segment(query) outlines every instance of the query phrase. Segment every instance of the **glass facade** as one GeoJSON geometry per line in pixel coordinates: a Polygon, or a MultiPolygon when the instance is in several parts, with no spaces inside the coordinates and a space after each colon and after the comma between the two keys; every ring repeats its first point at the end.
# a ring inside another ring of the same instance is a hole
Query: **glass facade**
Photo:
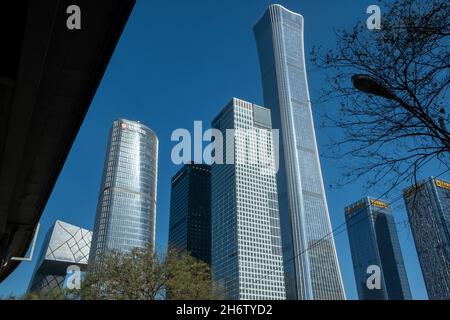
{"type": "Polygon", "coordinates": [[[154,245],[155,241],[156,197],[158,148],[158,139],[152,131],[141,123],[127,120],[117,120],[113,124],[108,145],[96,216],[90,259],[93,261],[103,253],[110,250],[114,250],[126,252],[134,248],[144,248],[149,244],[154,245]]]}
{"type": "Polygon", "coordinates": [[[211,260],[211,169],[209,165],[192,163],[186,165],[178,172],[173,176],[171,183],[172,185],[171,194],[169,232],[169,247],[173,247],[190,253],[193,257],[206,263],[210,264],[211,260]]]}
{"type": "Polygon", "coordinates": [[[404,191],[404,198],[419,260],[421,267],[429,299],[434,300],[450,300],[450,183],[441,179],[431,177],[404,191]]]}
{"type": "Polygon", "coordinates": [[[275,160],[273,150],[273,138],[270,119],[270,110],[238,99],[233,99],[212,123],[213,128],[220,130],[224,136],[223,145],[226,152],[233,151],[233,163],[222,164],[214,163],[211,167],[212,239],[212,264],[213,278],[225,291],[227,298],[236,300],[285,299],[285,293],[277,195],[275,171],[275,160]],[[233,136],[226,133],[229,129],[235,129],[233,136]]]}
{"type": "Polygon", "coordinates": [[[29,292],[33,292],[49,290],[57,288],[63,288],[67,273],[67,268],[74,265],[79,267],[82,272],[86,270],[91,243],[92,236],[92,232],[88,230],[57,220],[46,236],[28,289],[29,292]]]}
{"type": "Polygon", "coordinates": [[[287,297],[289,299],[345,299],[345,295],[333,238],[331,236],[331,226],[319,159],[307,82],[303,41],[303,17],[278,5],[271,5],[254,29],[259,56],[265,105],[272,110],[273,129],[280,129],[281,139],[277,180],[287,297]]]}
{"type": "Polygon", "coordinates": [[[360,300],[411,300],[411,295],[399,241],[394,217],[390,206],[386,203],[379,200],[367,197],[349,206],[345,210],[345,216],[352,257],[355,278],[358,294],[360,300]],[[381,274],[380,282],[381,286],[380,289],[370,289],[367,285],[367,281],[372,272],[368,273],[369,266],[376,266],[380,268],[381,274]]]}

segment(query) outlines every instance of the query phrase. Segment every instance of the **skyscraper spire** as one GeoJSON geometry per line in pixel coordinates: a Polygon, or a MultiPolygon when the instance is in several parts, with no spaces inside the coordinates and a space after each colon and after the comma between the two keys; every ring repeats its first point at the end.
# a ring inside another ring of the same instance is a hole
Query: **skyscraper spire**
{"type": "Polygon", "coordinates": [[[319,159],[307,81],[303,41],[303,17],[279,5],[271,5],[254,28],[259,55],[265,106],[272,110],[273,129],[280,129],[280,163],[277,180],[286,285],[288,299],[344,299],[345,296],[333,238],[330,237],[331,227],[319,159]]]}

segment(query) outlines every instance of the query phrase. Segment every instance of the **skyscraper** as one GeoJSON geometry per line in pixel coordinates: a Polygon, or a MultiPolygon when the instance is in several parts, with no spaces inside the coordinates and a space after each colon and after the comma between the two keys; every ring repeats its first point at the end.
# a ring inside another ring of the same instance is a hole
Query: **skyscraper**
{"type": "Polygon", "coordinates": [[[386,202],[367,197],[345,208],[345,216],[353,263],[354,273],[358,294],[360,300],[411,300],[411,295],[410,290],[402,255],[396,227],[395,220],[390,207],[386,202]],[[374,288],[370,289],[367,283],[368,278],[374,273],[370,270],[372,266],[376,266],[380,272],[380,289],[374,288]]]}
{"type": "Polygon", "coordinates": [[[285,299],[285,291],[283,271],[275,172],[275,161],[273,149],[273,138],[271,127],[270,110],[238,99],[234,98],[212,122],[213,128],[220,130],[224,136],[223,143],[228,154],[233,153],[232,164],[228,156],[226,164],[213,163],[211,169],[212,237],[212,264],[213,278],[224,290],[228,299],[285,299]],[[234,133],[229,135],[230,129],[235,129],[234,133]]]}
{"type": "Polygon", "coordinates": [[[107,150],[99,197],[90,257],[90,263],[103,253],[109,250],[116,250],[126,252],[134,248],[145,248],[148,244],[155,245],[156,194],[157,178],[158,139],[152,130],[138,122],[121,119],[114,122],[110,132],[110,138],[107,150]]]}
{"type": "Polygon", "coordinates": [[[428,294],[429,299],[434,300],[450,300],[450,182],[445,181],[434,177],[429,178],[420,182],[404,191],[404,198],[419,260],[428,294]]]}
{"type": "Polygon", "coordinates": [[[169,246],[189,252],[195,258],[210,264],[211,260],[211,169],[209,165],[191,163],[183,166],[173,177],[171,182],[172,186],[171,193],[170,212],[169,235],[169,246]]]}
{"type": "Polygon", "coordinates": [[[273,129],[280,129],[281,140],[277,180],[286,285],[288,299],[345,299],[340,271],[333,238],[331,236],[331,226],[319,159],[309,95],[305,64],[303,37],[304,20],[301,15],[288,10],[279,5],[271,5],[254,29],[259,55],[265,106],[271,109],[273,125],[273,129]]]}
{"type": "Polygon", "coordinates": [[[59,288],[63,288],[69,266],[77,266],[81,272],[85,271],[87,266],[90,249],[92,235],[91,231],[57,220],[47,234],[44,241],[41,252],[36,265],[28,290],[30,292],[44,291],[59,288]]]}

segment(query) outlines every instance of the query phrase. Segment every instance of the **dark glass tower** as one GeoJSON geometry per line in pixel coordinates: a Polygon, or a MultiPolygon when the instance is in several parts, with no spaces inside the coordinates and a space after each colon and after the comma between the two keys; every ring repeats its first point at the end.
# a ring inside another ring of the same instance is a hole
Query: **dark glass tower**
{"type": "Polygon", "coordinates": [[[419,260],[428,294],[429,299],[434,300],[450,300],[450,182],[431,177],[404,191],[404,198],[419,260]]]}
{"type": "Polygon", "coordinates": [[[345,296],[337,256],[331,230],[331,226],[323,183],[309,95],[305,61],[303,40],[304,20],[302,16],[279,5],[271,5],[254,28],[259,57],[265,106],[271,109],[273,128],[280,130],[279,170],[277,176],[278,199],[279,205],[287,299],[344,299],[345,296]]]}
{"type": "Polygon", "coordinates": [[[209,165],[192,163],[186,165],[174,175],[171,182],[172,186],[171,193],[169,236],[169,247],[173,247],[188,252],[195,258],[210,264],[211,260],[211,169],[209,165]]]}
{"type": "Polygon", "coordinates": [[[349,206],[345,210],[345,215],[353,263],[354,272],[358,295],[360,300],[411,300],[411,294],[402,255],[394,218],[391,209],[387,203],[367,197],[349,206]],[[380,268],[381,274],[381,288],[370,290],[366,282],[371,274],[367,272],[370,266],[376,266],[380,268]]]}
{"type": "Polygon", "coordinates": [[[156,197],[157,175],[158,139],[152,130],[140,123],[123,119],[114,121],[110,134],[99,198],[90,254],[90,263],[106,251],[113,250],[126,252],[134,248],[144,248],[149,244],[154,245],[155,239],[156,197]]]}

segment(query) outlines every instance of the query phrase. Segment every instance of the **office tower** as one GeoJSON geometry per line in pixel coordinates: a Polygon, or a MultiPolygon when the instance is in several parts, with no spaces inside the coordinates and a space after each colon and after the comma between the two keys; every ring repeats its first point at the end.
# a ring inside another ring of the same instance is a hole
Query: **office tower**
{"type": "Polygon", "coordinates": [[[127,252],[134,248],[144,248],[155,243],[156,195],[157,177],[158,139],[152,130],[138,122],[121,119],[114,122],[110,132],[110,138],[107,150],[98,204],[89,263],[106,252],[112,250],[127,252]]]}
{"type": "MultiPolygon", "coordinates": [[[[268,109],[234,98],[212,122],[212,127],[222,132],[225,163],[221,164],[217,158],[211,167],[212,238],[212,263],[213,279],[223,288],[227,298],[236,300],[241,299],[285,299],[285,289],[284,282],[275,171],[275,162],[270,113],[268,109]]],[[[219,152],[215,150],[214,156],[218,157],[219,152]]]]}
{"type": "Polygon", "coordinates": [[[77,266],[81,272],[85,271],[87,266],[92,236],[92,232],[81,228],[58,220],[49,231],[46,236],[27,292],[33,292],[44,291],[64,287],[64,283],[67,275],[68,267],[73,266],[77,266]]]}
{"type": "Polygon", "coordinates": [[[180,250],[189,252],[193,257],[206,263],[210,264],[211,260],[211,169],[209,165],[191,163],[183,166],[173,177],[171,183],[172,187],[171,192],[170,212],[169,235],[169,247],[173,247],[180,250]]]}
{"type": "Polygon", "coordinates": [[[271,5],[254,29],[259,55],[265,106],[271,109],[273,128],[280,130],[280,143],[279,170],[277,176],[278,196],[282,237],[287,299],[345,299],[341,276],[332,233],[319,159],[306,75],[303,39],[303,17],[278,5],[271,5]]]}
{"type": "Polygon", "coordinates": [[[408,214],[410,224],[429,299],[434,300],[450,300],[450,182],[445,181],[434,177],[429,178],[420,182],[404,191],[404,199],[408,214]]]}
{"type": "Polygon", "coordinates": [[[345,216],[352,257],[355,280],[357,287],[358,295],[360,300],[411,300],[411,295],[410,290],[402,255],[395,222],[393,214],[389,204],[379,200],[367,197],[345,208],[345,216]],[[367,283],[368,280],[371,275],[377,276],[372,269],[373,265],[380,270],[380,288],[370,288],[367,283]]]}

